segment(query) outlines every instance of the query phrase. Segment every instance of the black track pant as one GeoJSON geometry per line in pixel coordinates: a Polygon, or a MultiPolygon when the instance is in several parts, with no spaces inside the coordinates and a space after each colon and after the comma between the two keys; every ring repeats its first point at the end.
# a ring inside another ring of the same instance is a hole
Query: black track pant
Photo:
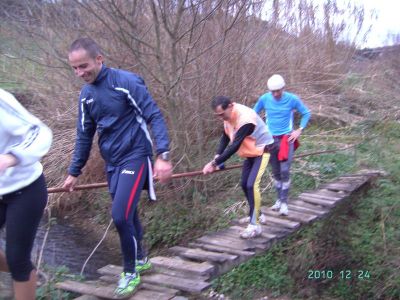
{"type": "Polygon", "coordinates": [[[270,156],[269,153],[265,153],[259,157],[247,158],[244,162],[242,170],[241,185],[246,197],[249,204],[249,208],[250,224],[258,224],[258,221],[260,213],[261,198],[260,187],[260,182],[263,175],[265,173],[270,156]]]}
{"type": "Polygon", "coordinates": [[[6,255],[7,263],[13,279],[21,282],[29,280],[30,274],[34,267],[31,261],[31,252],[39,223],[43,214],[44,209],[47,203],[47,190],[45,180],[42,174],[38,179],[28,186],[10,194],[3,195],[0,201],[0,229],[5,225],[6,231],[6,255]]]}

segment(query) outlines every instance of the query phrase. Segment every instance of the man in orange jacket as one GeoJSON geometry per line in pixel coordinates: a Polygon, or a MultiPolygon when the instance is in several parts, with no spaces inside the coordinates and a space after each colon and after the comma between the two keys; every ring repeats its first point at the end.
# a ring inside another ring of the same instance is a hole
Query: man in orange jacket
{"type": "Polygon", "coordinates": [[[214,159],[203,167],[203,173],[205,174],[214,172],[220,164],[224,162],[236,152],[240,157],[246,158],[243,165],[241,185],[249,204],[250,209],[249,214],[249,224],[245,230],[239,235],[243,238],[253,238],[261,234],[261,227],[259,224],[259,219],[264,223],[265,216],[260,216],[261,195],[259,186],[261,178],[265,171],[269,160],[269,145],[273,145],[273,139],[262,119],[250,108],[241,104],[232,102],[228,97],[222,96],[217,96],[212,101],[211,106],[217,116],[223,119],[224,123],[224,133],[221,138],[217,153],[214,159]]]}

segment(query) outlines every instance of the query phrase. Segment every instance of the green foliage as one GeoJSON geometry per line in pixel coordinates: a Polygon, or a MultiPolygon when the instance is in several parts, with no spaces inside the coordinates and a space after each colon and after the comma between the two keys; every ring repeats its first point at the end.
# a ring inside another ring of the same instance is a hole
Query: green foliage
{"type": "Polygon", "coordinates": [[[194,188],[191,196],[181,200],[180,202],[175,201],[171,202],[164,202],[148,205],[141,205],[140,209],[143,210],[144,216],[143,221],[145,225],[145,240],[147,245],[150,249],[156,247],[168,247],[192,239],[196,236],[207,231],[226,226],[236,214],[232,213],[223,215],[224,208],[233,202],[231,197],[211,204],[207,202],[207,197],[194,188]]]}
{"type": "Polygon", "coordinates": [[[321,222],[317,222],[297,233],[287,240],[270,249],[266,255],[258,257],[226,274],[214,283],[216,290],[238,299],[251,299],[255,290],[278,295],[285,293],[290,294],[292,298],[305,299],[326,299],[330,298],[345,299],[400,299],[400,282],[398,252],[400,248],[400,206],[398,199],[400,192],[400,124],[395,122],[383,122],[369,121],[353,129],[349,133],[368,137],[353,151],[320,155],[307,158],[307,163],[301,165],[300,170],[293,175],[293,185],[296,193],[311,188],[326,180],[362,167],[379,168],[389,173],[387,177],[379,179],[367,194],[354,196],[335,209],[330,217],[321,222]],[[333,277],[313,279],[308,277],[311,271],[332,271],[333,277]],[[319,176],[306,176],[310,174],[316,174],[319,176]]]}
{"type": "Polygon", "coordinates": [[[377,187],[373,190],[365,197],[357,203],[354,209],[357,213],[357,217],[347,224],[347,228],[345,234],[351,235],[351,239],[344,241],[340,239],[337,240],[337,248],[341,248],[343,253],[346,250],[347,262],[342,268],[352,269],[353,273],[361,270],[370,272],[370,278],[363,278],[359,276],[354,276],[349,280],[344,280],[337,282],[332,282],[329,288],[329,294],[338,297],[349,299],[397,299],[400,295],[398,268],[396,249],[400,247],[398,229],[400,225],[399,212],[399,206],[396,200],[395,195],[399,193],[400,189],[386,179],[379,181],[377,187]]]}
{"type": "Polygon", "coordinates": [[[173,209],[165,208],[162,204],[154,208],[147,220],[145,240],[150,248],[156,245],[163,244],[170,245],[175,244],[181,235],[192,227],[192,224],[197,224],[201,216],[195,211],[192,212],[189,207],[180,204],[176,204],[173,209]]]}
{"type": "MultiPolygon", "coordinates": [[[[93,217],[96,223],[104,225],[104,224],[108,224],[110,220],[110,216],[109,209],[111,205],[111,199],[110,194],[106,191],[98,191],[96,197],[91,196],[94,198],[94,201],[91,201],[90,205],[91,209],[95,213],[93,217]]],[[[87,199],[88,197],[83,196],[82,198],[87,199]]]]}
{"type": "Polygon", "coordinates": [[[345,79],[342,84],[342,88],[344,89],[358,85],[363,82],[363,77],[365,77],[361,74],[355,73],[348,73],[346,78],[345,79]]]}
{"type": "Polygon", "coordinates": [[[218,290],[221,293],[226,293],[228,292],[233,299],[251,299],[256,291],[267,287],[274,290],[274,295],[277,296],[290,290],[292,286],[292,280],[287,280],[288,267],[284,258],[285,256],[282,248],[278,246],[274,246],[265,256],[257,257],[243,264],[226,274],[217,279],[213,282],[214,288],[218,290]]]}
{"type": "Polygon", "coordinates": [[[54,300],[59,299],[66,300],[73,299],[77,297],[77,295],[73,293],[66,292],[56,288],[56,283],[66,280],[82,280],[83,278],[77,275],[73,275],[69,274],[68,268],[64,266],[60,266],[55,269],[45,267],[45,273],[48,280],[36,290],[36,300],[54,300]]]}

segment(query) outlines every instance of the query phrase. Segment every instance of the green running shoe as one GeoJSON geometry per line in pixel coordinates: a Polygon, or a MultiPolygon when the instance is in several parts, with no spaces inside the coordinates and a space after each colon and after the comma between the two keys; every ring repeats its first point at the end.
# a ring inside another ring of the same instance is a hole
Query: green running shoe
{"type": "Polygon", "coordinates": [[[127,296],[131,295],[139,284],[140,282],[140,275],[137,273],[127,273],[123,272],[122,274],[121,272],[120,278],[118,282],[118,285],[114,293],[119,296],[127,296]]]}
{"type": "Polygon", "coordinates": [[[151,268],[152,266],[151,262],[149,261],[147,257],[142,260],[137,260],[136,263],[136,271],[140,273],[151,268]]]}

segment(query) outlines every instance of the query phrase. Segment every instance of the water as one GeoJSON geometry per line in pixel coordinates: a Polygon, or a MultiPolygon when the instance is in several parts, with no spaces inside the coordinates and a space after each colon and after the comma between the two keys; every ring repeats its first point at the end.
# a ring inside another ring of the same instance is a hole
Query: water
{"type": "MultiPolygon", "coordinates": [[[[49,231],[44,248],[42,256],[42,263],[55,269],[61,266],[65,266],[69,269],[69,273],[75,274],[79,274],[84,263],[99,241],[88,232],[84,232],[67,224],[59,223],[52,225],[49,231]]],[[[97,249],[87,264],[83,275],[88,279],[98,278],[97,268],[98,269],[108,264],[114,264],[121,265],[121,255],[119,243],[111,248],[110,248],[103,242],[97,249]]],[[[47,228],[47,220],[44,218],[41,223],[35,240],[35,244],[32,253],[32,259],[35,263],[41,249],[47,228]]],[[[5,244],[4,240],[5,234],[4,229],[0,233],[0,248],[4,250],[5,244]]]]}

